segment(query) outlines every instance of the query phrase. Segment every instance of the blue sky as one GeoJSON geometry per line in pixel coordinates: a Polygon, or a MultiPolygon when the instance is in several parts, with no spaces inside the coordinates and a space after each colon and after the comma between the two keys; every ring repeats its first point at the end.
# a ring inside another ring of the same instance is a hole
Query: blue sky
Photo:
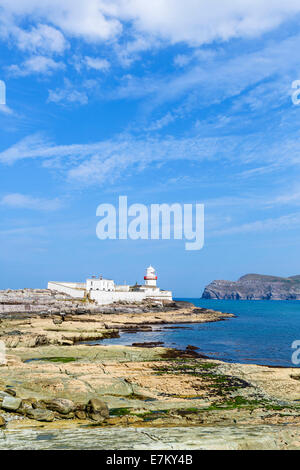
{"type": "Polygon", "coordinates": [[[0,0],[0,79],[6,82],[8,104],[0,106],[0,288],[45,287],[48,280],[83,280],[89,275],[99,273],[121,282],[141,282],[145,267],[151,263],[157,268],[161,287],[173,290],[176,296],[200,296],[205,284],[215,279],[233,279],[250,272],[288,276],[300,273],[299,231],[300,227],[300,108],[292,103],[292,81],[300,79],[300,4],[298,0],[277,1],[243,0],[103,0],[0,0]],[[115,240],[99,241],[96,236],[96,207],[102,203],[117,204],[119,195],[128,195],[128,203],[205,203],[205,247],[199,252],[185,252],[183,241],[115,240]]]}

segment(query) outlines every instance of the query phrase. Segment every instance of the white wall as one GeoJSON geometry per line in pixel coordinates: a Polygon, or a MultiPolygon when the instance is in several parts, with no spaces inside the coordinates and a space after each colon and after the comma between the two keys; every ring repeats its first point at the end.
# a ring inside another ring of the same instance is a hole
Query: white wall
{"type": "Polygon", "coordinates": [[[100,305],[105,305],[120,301],[135,302],[142,302],[146,297],[145,293],[141,292],[118,292],[90,291],[90,298],[95,301],[100,305]]]}
{"type": "Polygon", "coordinates": [[[78,283],[67,283],[49,282],[48,285],[48,289],[51,290],[61,292],[66,294],[74,298],[84,298],[85,296],[86,291],[83,289],[79,287],[84,286],[84,284],[78,283]]]}
{"type": "MultiPolygon", "coordinates": [[[[124,291],[116,291],[112,292],[91,290],[89,293],[91,300],[95,300],[100,305],[107,305],[112,303],[121,301],[130,302],[141,302],[146,299],[163,300],[172,300],[172,291],[161,291],[158,289],[145,288],[141,291],[136,291],[132,292],[124,291]]],[[[64,293],[74,298],[80,299],[84,298],[87,290],[80,288],[85,285],[81,283],[70,283],[48,282],[48,289],[64,293]]]]}
{"type": "Polygon", "coordinates": [[[146,297],[147,298],[151,299],[164,300],[173,300],[172,297],[172,292],[170,291],[163,291],[158,288],[150,288],[146,286],[144,286],[140,289],[145,293],[146,297]]]}
{"type": "Polygon", "coordinates": [[[153,293],[152,294],[150,290],[149,292],[146,293],[146,297],[151,299],[160,300],[168,300],[172,301],[173,300],[171,291],[161,291],[153,293]]]}
{"type": "Polygon", "coordinates": [[[128,285],[115,285],[115,291],[124,292],[129,292],[130,290],[130,286],[128,285]]]}

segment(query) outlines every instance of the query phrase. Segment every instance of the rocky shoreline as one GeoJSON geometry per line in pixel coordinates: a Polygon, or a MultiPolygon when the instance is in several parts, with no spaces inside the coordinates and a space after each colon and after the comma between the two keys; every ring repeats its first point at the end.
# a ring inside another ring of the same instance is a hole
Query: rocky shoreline
{"type": "MultiPolygon", "coordinates": [[[[0,325],[0,340],[5,342],[7,350],[7,362],[0,367],[0,448],[5,448],[5,443],[15,436],[28,436],[42,427],[44,433],[54,431],[56,436],[77,435],[82,429],[89,429],[92,435],[111,434],[110,429],[118,430],[115,435],[119,435],[124,427],[149,432],[153,437],[151,441],[163,444],[162,437],[164,430],[169,429],[169,441],[174,436],[173,448],[181,448],[178,438],[179,428],[184,436],[192,436],[188,429],[208,427],[215,428],[217,433],[221,426],[232,430],[234,426],[243,442],[236,448],[254,446],[249,428],[254,425],[263,428],[265,442],[277,442],[280,448],[300,448],[300,442],[297,429],[300,423],[300,369],[280,369],[251,365],[229,364],[203,357],[191,345],[184,351],[161,347],[155,343],[149,346],[138,344],[134,347],[118,346],[88,345],[83,342],[118,336],[122,328],[132,331],[159,325],[165,325],[219,321],[229,319],[234,315],[195,308],[192,304],[175,302],[171,304],[118,305],[102,308],[86,303],[85,307],[65,298],[52,300],[63,303],[60,309],[52,303],[51,310],[45,311],[45,294],[49,298],[49,294],[43,291],[43,310],[15,312],[14,308],[2,313],[0,325]],[[1,441],[1,432],[7,439],[1,441]]],[[[225,448],[230,442],[215,443],[216,448],[225,448]]],[[[186,449],[197,445],[195,438],[190,447],[186,443],[186,449]]],[[[117,437],[113,448],[118,448],[117,437]]],[[[40,298],[35,307],[42,305],[40,298]]],[[[27,441],[24,447],[32,445],[27,441]]],[[[128,449],[134,444],[128,442],[128,449]]]]}

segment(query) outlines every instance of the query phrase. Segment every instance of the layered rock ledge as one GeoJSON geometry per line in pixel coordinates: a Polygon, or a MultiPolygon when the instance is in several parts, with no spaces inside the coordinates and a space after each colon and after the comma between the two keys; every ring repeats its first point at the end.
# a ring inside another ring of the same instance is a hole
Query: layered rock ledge
{"type": "Polygon", "coordinates": [[[174,435],[175,443],[179,441],[175,429],[180,428],[182,435],[192,435],[190,428],[209,427],[216,430],[235,427],[239,440],[238,448],[248,448],[254,445],[250,429],[264,428],[259,449],[278,442],[278,448],[300,448],[300,432],[297,439],[295,432],[300,423],[300,374],[299,369],[281,369],[250,365],[229,364],[196,357],[178,351],[174,358],[174,350],[163,348],[146,349],[120,346],[61,346],[55,345],[32,348],[19,347],[8,350],[8,363],[0,368],[0,425],[8,437],[12,434],[36,429],[37,424],[43,422],[43,432],[64,431],[76,435],[83,426],[96,426],[100,429],[133,427],[160,437],[160,429],[170,428],[169,439],[174,435]],[[284,429],[286,440],[278,440],[284,429]]]}

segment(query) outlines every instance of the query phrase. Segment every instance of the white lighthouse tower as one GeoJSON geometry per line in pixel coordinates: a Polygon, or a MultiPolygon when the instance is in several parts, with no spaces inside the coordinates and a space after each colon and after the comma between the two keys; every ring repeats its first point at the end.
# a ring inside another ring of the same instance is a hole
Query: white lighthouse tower
{"type": "Polygon", "coordinates": [[[146,275],[144,277],[145,282],[145,286],[148,288],[156,288],[157,286],[157,277],[155,269],[150,265],[147,269],[146,271],[146,275]]]}

